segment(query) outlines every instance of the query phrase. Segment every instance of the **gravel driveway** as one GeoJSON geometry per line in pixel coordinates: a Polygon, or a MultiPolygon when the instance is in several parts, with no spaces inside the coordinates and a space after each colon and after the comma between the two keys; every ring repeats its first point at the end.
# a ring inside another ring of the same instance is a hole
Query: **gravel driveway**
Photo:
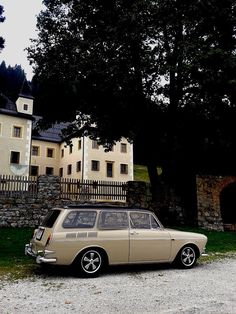
{"type": "Polygon", "coordinates": [[[181,270],[172,268],[168,266],[117,267],[113,268],[98,278],[90,279],[75,278],[69,274],[62,275],[45,273],[26,280],[12,281],[0,280],[0,314],[29,313],[79,313],[187,313],[222,313],[227,314],[236,312],[236,258],[230,258],[208,264],[198,265],[191,270],[181,270]]]}

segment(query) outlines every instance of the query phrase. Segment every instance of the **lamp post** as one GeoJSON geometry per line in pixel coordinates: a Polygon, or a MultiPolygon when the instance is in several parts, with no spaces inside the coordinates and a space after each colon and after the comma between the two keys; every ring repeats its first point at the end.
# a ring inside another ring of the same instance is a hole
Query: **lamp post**
{"type": "Polygon", "coordinates": [[[82,170],[81,168],[82,172],[81,178],[83,182],[84,179],[84,155],[85,141],[85,136],[83,133],[82,140],[82,170]]]}

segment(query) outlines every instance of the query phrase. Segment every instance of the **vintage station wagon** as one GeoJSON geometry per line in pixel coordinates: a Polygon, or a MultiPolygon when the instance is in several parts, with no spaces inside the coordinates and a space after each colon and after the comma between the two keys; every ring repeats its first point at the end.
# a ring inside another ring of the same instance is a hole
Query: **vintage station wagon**
{"type": "Polygon", "coordinates": [[[110,265],[140,263],[170,263],[175,262],[183,268],[189,268],[193,267],[197,260],[203,252],[208,238],[202,234],[178,231],[164,228],[154,213],[146,209],[138,209],[125,207],[101,205],[90,205],[92,204],[73,207],[57,208],[50,210],[41,225],[35,230],[34,235],[30,243],[25,245],[25,253],[35,258],[37,263],[45,263],[61,265],[73,265],[78,273],[84,276],[95,276],[99,274],[105,265],[110,265]]]}

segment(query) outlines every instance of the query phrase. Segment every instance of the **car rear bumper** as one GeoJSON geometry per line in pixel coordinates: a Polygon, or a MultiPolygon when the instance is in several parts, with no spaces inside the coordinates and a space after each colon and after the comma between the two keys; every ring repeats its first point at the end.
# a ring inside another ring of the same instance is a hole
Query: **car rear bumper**
{"type": "Polygon", "coordinates": [[[30,244],[26,244],[25,247],[25,255],[29,256],[35,259],[38,264],[45,263],[54,263],[58,260],[55,258],[53,258],[46,256],[54,253],[53,251],[43,250],[35,252],[32,249],[32,245],[30,244]]]}

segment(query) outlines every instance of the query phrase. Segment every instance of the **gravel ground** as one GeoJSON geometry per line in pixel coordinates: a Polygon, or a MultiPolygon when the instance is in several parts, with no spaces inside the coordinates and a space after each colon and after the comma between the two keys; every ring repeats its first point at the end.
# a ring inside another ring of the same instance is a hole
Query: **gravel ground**
{"type": "Polygon", "coordinates": [[[198,266],[190,270],[181,270],[161,265],[136,267],[118,267],[112,268],[98,278],[88,279],[75,278],[70,274],[45,272],[28,279],[14,281],[0,280],[0,314],[29,313],[79,313],[183,313],[213,313],[236,314],[236,257],[198,266]]]}

